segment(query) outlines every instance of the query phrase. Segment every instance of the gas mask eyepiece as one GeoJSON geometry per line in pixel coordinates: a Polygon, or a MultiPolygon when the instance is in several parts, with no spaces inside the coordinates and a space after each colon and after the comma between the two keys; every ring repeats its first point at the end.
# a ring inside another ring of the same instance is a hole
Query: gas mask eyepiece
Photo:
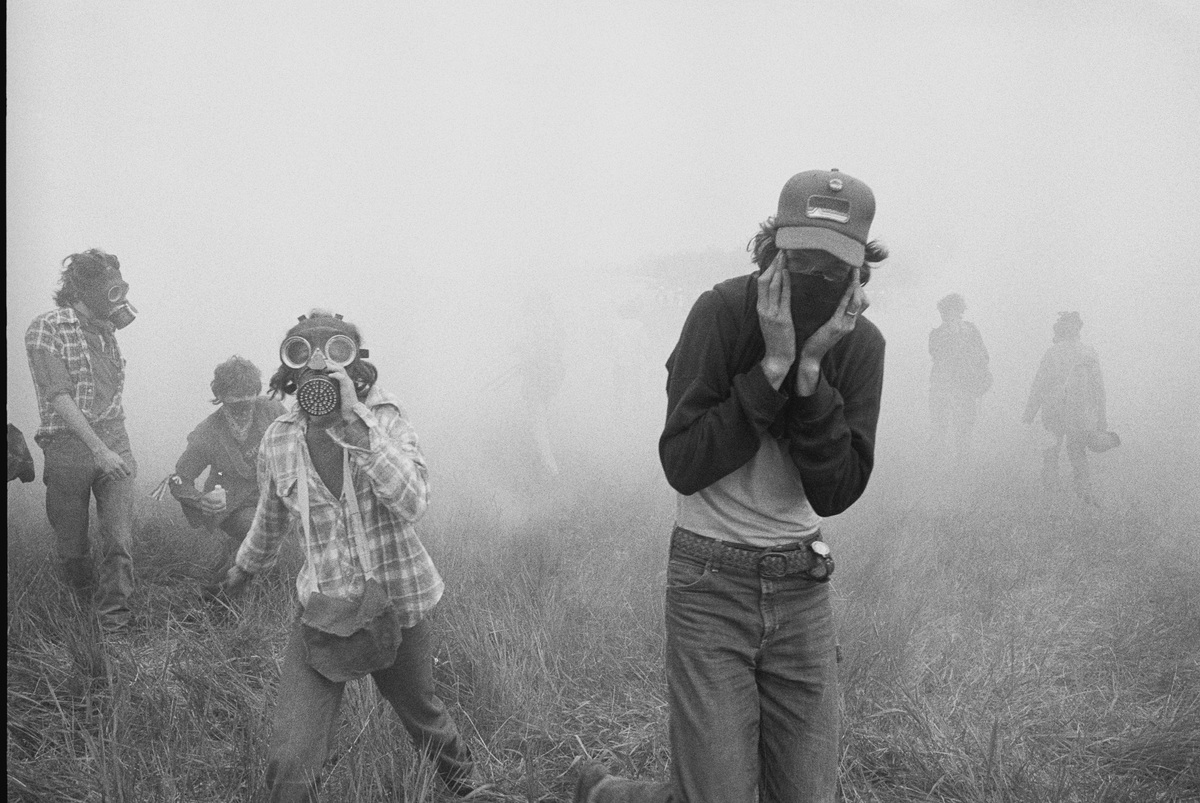
{"type": "Polygon", "coordinates": [[[353,362],[358,355],[359,350],[353,338],[339,333],[327,338],[323,345],[313,344],[303,336],[295,335],[286,339],[280,349],[281,361],[289,367],[296,369],[307,367],[314,356],[319,354],[325,364],[343,368],[353,362]]]}

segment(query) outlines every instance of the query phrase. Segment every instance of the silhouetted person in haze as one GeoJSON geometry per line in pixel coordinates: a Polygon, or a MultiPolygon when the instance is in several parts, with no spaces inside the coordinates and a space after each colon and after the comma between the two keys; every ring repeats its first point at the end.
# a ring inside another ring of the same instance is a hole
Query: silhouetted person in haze
{"type": "Polygon", "coordinates": [[[1098,356],[1095,349],[1079,340],[1083,322],[1078,312],[1061,312],[1054,326],[1053,344],[1044,354],[1033,381],[1023,419],[1027,423],[1032,423],[1040,411],[1044,427],[1054,440],[1043,452],[1042,480],[1047,489],[1057,489],[1059,485],[1059,454],[1064,445],[1073,470],[1074,487],[1077,495],[1090,504],[1097,504],[1092,490],[1087,454],[1089,441],[1099,433],[1107,434],[1106,394],[1098,356]]]}
{"type": "Polygon", "coordinates": [[[269,382],[273,396],[296,395],[296,408],[274,420],[266,429],[258,454],[259,503],[251,527],[227,575],[225,590],[231,594],[275,564],[284,536],[298,532],[306,558],[295,583],[301,609],[283,654],[266,778],[271,802],[316,801],[320,775],[337,731],[338,715],[346,681],[371,675],[380,694],[390,703],[419,749],[428,756],[451,793],[464,796],[474,790],[471,754],[433,686],[432,635],[428,617],[442,596],[444,583],[413,527],[427,507],[427,469],[416,434],[399,400],[376,383],[377,369],[367,361],[359,328],[328,312],[315,309],[289,330],[280,348],[281,365],[269,382]]]}
{"type": "Polygon", "coordinates": [[[764,223],[750,245],[759,271],[720,283],[696,300],[668,363],[668,413],[658,450],[668,481],[678,493],[676,526],[672,531],[666,593],[666,671],[670,709],[671,781],[662,783],[617,779],[596,763],[584,766],[574,794],[577,802],[666,801],[745,803],[756,800],[826,803],[835,799],[839,746],[836,646],[828,579],[834,567],[828,546],[821,538],[821,516],[841,514],[861,496],[871,473],[883,378],[884,338],[862,314],[869,304],[862,287],[887,250],[867,238],[875,207],[873,192],[862,182],[836,171],[807,171],[790,178],[781,193],[777,215],[764,223]]]}
{"type": "Polygon", "coordinates": [[[550,477],[558,476],[560,470],[553,446],[550,429],[550,407],[562,387],[566,372],[564,353],[565,330],[553,309],[545,307],[541,296],[527,295],[522,304],[521,329],[514,345],[517,352],[517,371],[520,383],[520,396],[533,443],[537,465],[550,477]]]}
{"type": "Polygon", "coordinates": [[[237,550],[250,528],[259,499],[256,465],[259,444],[269,424],[287,411],[280,402],[262,395],[262,375],[250,360],[235,356],[217,366],[210,386],[218,409],[198,425],[188,436],[186,449],[177,462],[174,474],[167,479],[171,493],[180,503],[191,526],[223,531],[230,538],[215,573],[216,582],[223,579],[237,550]],[[205,470],[209,471],[202,494],[194,483],[205,470]]]}
{"type": "Polygon", "coordinates": [[[962,319],[967,305],[961,295],[952,292],[936,304],[943,322],[930,332],[928,348],[932,360],[929,395],[929,405],[931,428],[931,443],[938,449],[944,444],[947,428],[953,431],[956,455],[960,460],[969,454],[973,429],[978,415],[979,398],[991,388],[992,378],[988,367],[989,355],[976,325],[962,319]]]}
{"type": "Polygon", "coordinates": [[[638,304],[631,299],[619,306],[615,316],[609,321],[610,349],[612,356],[612,384],[614,391],[613,411],[617,428],[628,427],[646,408],[641,391],[644,387],[650,338],[638,304]]]}
{"type": "Polygon", "coordinates": [[[132,542],[133,485],[137,465],[130,448],[122,402],[126,366],[114,332],[133,322],[136,312],[127,299],[129,286],[123,279],[118,258],[97,248],[66,257],[55,297],[56,308],[33,319],[26,333],[27,355],[37,395],[41,422],[34,441],[43,448],[47,514],[56,536],[58,556],[67,582],[85,597],[96,586],[95,604],[102,628],[111,633],[127,630],[131,617],[129,599],[133,591],[132,542]],[[89,540],[90,502],[94,495],[99,522],[101,556],[97,580],[94,576],[89,540]]]}

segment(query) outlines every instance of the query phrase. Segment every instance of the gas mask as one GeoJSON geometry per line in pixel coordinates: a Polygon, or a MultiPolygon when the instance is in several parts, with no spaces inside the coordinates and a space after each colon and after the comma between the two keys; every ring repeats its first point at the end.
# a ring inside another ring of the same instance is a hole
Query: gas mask
{"type": "Polygon", "coordinates": [[[127,299],[129,285],[123,279],[119,270],[106,270],[94,284],[84,287],[80,293],[81,299],[95,317],[111,322],[116,329],[123,329],[135,320],[137,311],[127,299]]]}
{"type": "Polygon", "coordinates": [[[359,358],[368,356],[367,349],[360,349],[354,339],[337,328],[317,325],[287,337],[280,348],[280,358],[284,365],[297,371],[295,396],[300,409],[311,417],[322,417],[340,409],[340,384],[325,372],[331,368],[347,368],[359,358]]]}

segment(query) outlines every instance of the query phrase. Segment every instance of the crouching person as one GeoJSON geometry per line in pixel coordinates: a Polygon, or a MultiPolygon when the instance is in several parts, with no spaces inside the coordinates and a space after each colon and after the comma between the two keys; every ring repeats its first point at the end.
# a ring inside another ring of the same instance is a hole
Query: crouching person
{"type": "Polygon", "coordinates": [[[216,570],[216,581],[223,579],[252,522],[259,496],[256,475],[256,458],[259,445],[268,425],[286,411],[280,401],[262,396],[262,375],[250,360],[234,356],[217,366],[211,385],[213,404],[221,405],[188,435],[186,449],[177,462],[175,472],[169,479],[171,494],[178,500],[189,523],[195,528],[219,529],[229,537],[216,570]],[[197,489],[195,482],[205,470],[209,472],[202,492],[197,489]]]}
{"type": "Polygon", "coordinates": [[[365,360],[359,328],[326,311],[315,310],[290,329],[280,349],[282,365],[269,382],[272,395],[295,394],[298,406],[269,425],[259,450],[257,472],[261,495],[252,525],[226,577],[225,588],[230,594],[273,565],[286,532],[299,534],[306,559],[295,582],[302,612],[292,626],[281,668],[266,781],[271,801],[316,801],[320,773],[328,755],[346,682],[370,674],[382,696],[392,705],[417,746],[431,759],[450,792],[462,796],[474,791],[472,758],[443,702],[434,693],[430,626],[426,618],[442,596],[443,582],[412,526],[427,507],[427,469],[415,432],[398,400],[375,384],[377,369],[365,360]]]}

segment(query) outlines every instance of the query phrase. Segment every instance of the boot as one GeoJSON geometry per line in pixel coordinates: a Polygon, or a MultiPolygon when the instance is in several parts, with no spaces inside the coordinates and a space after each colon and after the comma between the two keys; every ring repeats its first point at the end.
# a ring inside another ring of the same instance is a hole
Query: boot
{"type": "Polygon", "coordinates": [[[63,558],[61,562],[62,578],[80,599],[90,599],[95,588],[95,579],[93,567],[90,557],[63,558]]]}

